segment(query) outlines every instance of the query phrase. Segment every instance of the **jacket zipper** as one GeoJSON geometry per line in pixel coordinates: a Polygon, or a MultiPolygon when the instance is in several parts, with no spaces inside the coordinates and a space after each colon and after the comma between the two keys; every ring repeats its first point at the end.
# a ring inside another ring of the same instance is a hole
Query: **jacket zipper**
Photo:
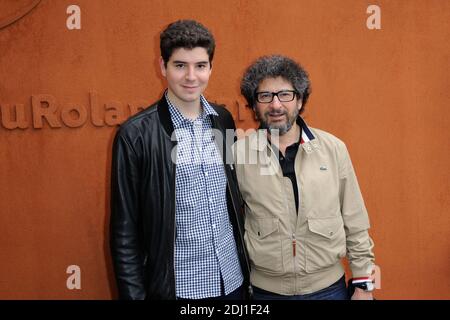
{"type": "MultiPolygon", "coordinates": [[[[293,257],[297,256],[296,255],[296,240],[295,233],[293,233],[292,236],[292,241],[293,257]]],[[[294,262],[294,268],[295,266],[295,260],[294,262]]]]}
{"type": "MultiPolygon", "coordinates": [[[[291,237],[292,239],[292,255],[293,259],[292,261],[293,265],[294,279],[294,292],[296,291],[297,285],[297,276],[296,266],[297,246],[297,241],[295,233],[296,225],[295,226],[295,227],[291,237]]],[[[287,198],[285,194],[284,195],[284,199],[286,207],[287,212],[289,212],[289,207],[287,203],[287,198]]],[[[297,222],[298,220],[298,215],[297,217],[297,222]]]]}

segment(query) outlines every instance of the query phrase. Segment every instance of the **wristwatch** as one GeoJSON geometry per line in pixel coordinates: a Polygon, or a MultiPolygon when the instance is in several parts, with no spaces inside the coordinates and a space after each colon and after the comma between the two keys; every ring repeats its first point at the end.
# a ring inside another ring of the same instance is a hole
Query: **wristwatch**
{"type": "Polygon", "coordinates": [[[374,284],[370,281],[364,281],[366,282],[362,282],[352,283],[352,284],[354,287],[359,288],[365,291],[366,292],[372,292],[374,289],[374,284]]]}

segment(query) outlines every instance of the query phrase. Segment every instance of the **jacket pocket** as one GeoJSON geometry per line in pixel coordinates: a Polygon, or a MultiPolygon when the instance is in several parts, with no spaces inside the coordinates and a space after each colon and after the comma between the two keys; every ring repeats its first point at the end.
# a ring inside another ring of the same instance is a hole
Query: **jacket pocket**
{"type": "Polygon", "coordinates": [[[245,223],[245,240],[251,263],[253,268],[257,269],[270,274],[279,274],[283,272],[282,253],[282,244],[279,231],[279,219],[275,218],[271,218],[255,219],[247,217],[245,223]]]}
{"type": "Polygon", "coordinates": [[[306,240],[306,272],[312,272],[329,267],[337,263],[346,253],[346,239],[342,216],[336,216],[336,217],[313,219],[308,219],[308,230],[306,240]]]}

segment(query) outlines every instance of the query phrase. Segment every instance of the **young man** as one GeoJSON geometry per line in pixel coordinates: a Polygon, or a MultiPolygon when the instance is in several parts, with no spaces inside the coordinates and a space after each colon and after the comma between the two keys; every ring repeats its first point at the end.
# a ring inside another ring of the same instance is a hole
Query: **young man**
{"type": "Polygon", "coordinates": [[[160,61],[161,72],[167,81],[167,89],[161,99],[147,109],[126,121],[117,132],[113,145],[111,208],[111,249],[120,299],[241,299],[242,287],[247,287],[249,268],[243,238],[243,223],[239,208],[240,200],[233,166],[225,164],[225,157],[230,146],[225,143],[225,129],[236,129],[231,114],[224,108],[208,102],[202,95],[206,88],[210,77],[215,44],[212,34],[200,23],[189,20],[182,20],[169,25],[160,35],[161,56],[160,61]],[[213,131],[221,133],[214,136],[213,131]]]}
{"type": "Polygon", "coordinates": [[[295,61],[283,56],[261,57],[247,69],[241,83],[241,92],[256,114],[261,126],[259,131],[235,143],[236,171],[245,207],[245,239],[251,263],[251,281],[254,287],[254,299],[348,299],[343,269],[340,260],[347,254],[353,276],[356,289],[353,299],[372,299],[370,277],[374,259],[372,249],[373,243],[368,233],[369,223],[368,217],[348,152],[343,142],[329,133],[308,127],[299,114],[303,112],[310,92],[310,82],[306,73],[295,61]]]}

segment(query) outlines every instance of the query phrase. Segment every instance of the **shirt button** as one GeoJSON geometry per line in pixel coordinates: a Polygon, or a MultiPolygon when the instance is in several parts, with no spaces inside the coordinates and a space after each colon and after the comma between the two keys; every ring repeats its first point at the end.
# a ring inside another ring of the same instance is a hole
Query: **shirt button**
{"type": "Polygon", "coordinates": [[[214,201],[210,198],[209,197],[209,202],[212,203],[214,201]]]}
{"type": "Polygon", "coordinates": [[[216,225],[214,224],[212,224],[212,228],[215,229],[216,225]]]}
{"type": "Polygon", "coordinates": [[[218,250],[217,249],[216,251],[215,251],[218,256],[219,254],[218,250]]]}
{"type": "Polygon", "coordinates": [[[205,172],[205,176],[208,176],[208,172],[205,172]]]}

